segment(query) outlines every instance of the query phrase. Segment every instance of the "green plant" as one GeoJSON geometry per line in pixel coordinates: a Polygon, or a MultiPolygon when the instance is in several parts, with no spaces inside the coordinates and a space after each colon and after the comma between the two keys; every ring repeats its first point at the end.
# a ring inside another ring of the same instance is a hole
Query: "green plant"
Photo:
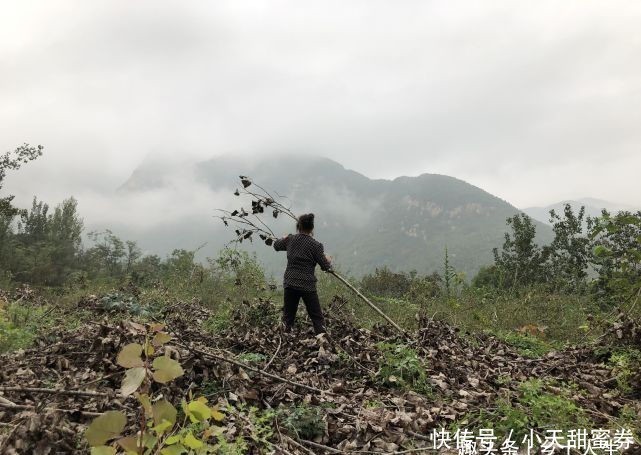
{"type": "Polygon", "coordinates": [[[366,408],[376,408],[383,407],[384,405],[381,401],[374,399],[370,399],[372,400],[367,400],[365,401],[363,406],[366,408]]]}
{"type": "Polygon", "coordinates": [[[641,421],[638,416],[641,415],[641,405],[637,403],[630,403],[624,405],[619,412],[619,416],[616,422],[616,428],[627,428],[632,430],[637,440],[641,440],[641,421]]]}
{"type": "Polygon", "coordinates": [[[617,387],[624,395],[633,392],[634,388],[631,380],[637,375],[641,374],[641,350],[630,347],[625,348],[616,348],[612,353],[609,360],[609,364],[613,366],[613,371],[615,375],[617,383],[617,387]]]}
{"type": "Polygon", "coordinates": [[[36,334],[41,332],[52,324],[51,312],[52,308],[47,305],[34,306],[32,305],[19,303],[5,304],[0,300],[0,353],[28,347],[34,341],[36,334]]]}
{"type": "Polygon", "coordinates": [[[119,292],[113,292],[108,294],[107,294],[100,299],[100,304],[102,308],[109,312],[116,311],[123,311],[128,313],[133,316],[145,318],[149,317],[157,312],[157,308],[153,308],[149,305],[141,304],[139,300],[133,295],[129,295],[119,292]]]}
{"type": "Polygon", "coordinates": [[[259,363],[264,362],[267,358],[264,354],[260,353],[256,353],[248,352],[247,353],[243,353],[238,356],[237,359],[243,362],[248,363],[259,363]]]}
{"type": "Polygon", "coordinates": [[[377,348],[381,351],[382,355],[379,361],[379,369],[376,373],[376,379],[382,384],[394,387],[409,388],[421,393],[427,394],[431,394],[431,388],[428,383],[424,365],[422,361],[415,350],[403,344],[387,343],[384,342],[377,344],[377,348]]]}
{"type": "Polygon", "coordinates": [[[212,334],[216,334],[221,332],[231,327],[231,309],[227,306],[221,306],[215,314],[203,322],[203,328],[208,332],[212,334]]]}
{"type": "Polygon", "coordinates": [[[283,410],[279,413],[286,416],[283,420],[283,426],[298,437],[305,439],[312,439],[317,436],[322,436],[326,430],[326,423],[323,418],[323,413],[321,408],[304,404],[283,410]]]}
{"type": "Polygon", "coordinates": [[[552,428],[563,430],[574,428],[585,428],[590,426],[590,422],[585,413],[570,397],[573,395],[574,391],[567,387],[555,387],[553,391],[546,390],[547,385],[544,381],[537,379],[530,379],[519,384],[516,391],[498,400],[494,408],[481,409],[474,415],[467,415],[467,422],[476,428],[494,428],[496,434],[504,438],[512,430],[514,438],[522,438],[532,429],[541,431],[552,428]]]}
{"type": "Polygon", "coordinates": [[[600,218],[590,220],[593,225],[589,233],[594,245],[592,260],[599,277],[593,284],[593,290],[598,299],[605,303],[616,304],[626,301],[632,301],[631,308],[635,305],[641,294],[641,211],[635,213],[621,212],[613,216],[604,210],[600,218]]]}
{"type": "Polygon", "coordinates": [[[499,285],[505,288],[525,286],[543,281],[544,277],[544,269],[543,265],[545,258],[541,248],[535,243],[536,227],[531,217],[522,213],[506,219],[507,225],[511,228],[512,233],[505,233],[505,240],[501,252],[495,247],[493,251],[495,264],[499,272],[499,285]]]}
{"type": "Polygon", "coordinates": [[[140,418],[137,424],[139,429],[134,435],[121,436],[127,423],[125,413],[118,411],[109,411],[93,420],[85,433],[85,437],[92,448],[91,455],[103,455],[116,454],[116,446],[106,444],[115,439],[118,447],[128,455],[145,455],[155,453],[163,455],[176,455],[184,453],[202,453],[209,445],[205,442],[217,433],[217,427],[210,423],[224,420],[224,415],[216,408],[208,407],[206,398],[183,400],[181,406],[183,422],[178,426],[178,410],[164,398],[149,396],[152,382],[165,384],[183,375],[183,370],[179,363],[168,355],[166,349],[164,355],[156,355],[172,337],[163,330],[164,324],[154,324],[147,326],[129,322],[130,329],[144,337],[144,342],[126,344],[117,355],[117,363],[126,369],[121,388],[121,395],[127,396],[134,394],[140,404],[140,418]]]}
{"type": "Polygon", "coordinates": [[[554,348],[553,346],[541,339],[527,333],[511,332],[504,332],[498,331],[497,337],[517,350],[519,354],[529,358],[537,358],[542,356],[554,348]]]}

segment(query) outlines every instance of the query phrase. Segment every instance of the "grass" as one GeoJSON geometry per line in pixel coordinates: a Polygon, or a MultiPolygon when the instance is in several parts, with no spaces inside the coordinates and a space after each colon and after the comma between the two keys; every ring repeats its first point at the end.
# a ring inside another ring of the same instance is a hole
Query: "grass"
{"type": "Polygon", "coordinates": [[[54,323],[54,317],[53,310],[57,309],[49,305],[33,305],[29,302],[24,302],[20,301],[7,304],[0,303],[0,353],[29,347],[33,342],[36,337],[48,328],[52,327],[54,323]]]}
{"type": "Polygon", "coordinates": [[[613,369],[617,382],[617,387],[622,394],[627,395],[634,393],[635,389],[631,381],[641,370],[641,350],[633,347],[617,347],[612,352],[608,362],[613,369]]]}
{"type": "Polygon", "coordinates": [[[591,422],[583,409],[574,402],[571,397],[576,393],[570,386],[554,383],[554,390],[549,389],[553,384],[539,379],[530,379],[519,384],[516,391],[496,401],[493,408],[482,409],[468,416],[458,424],[475,428],[493,428],[498,436],[502,438],[506,437],[512,429],[515,439],[521,439],[532,429],[543,431],[547,429],[569,430],[575,428],[591,428],[591,422]]]}
{"type": "Polygon", "coordinates": [[[516,349],[519,354],[525,357],[532,358],[538,358],[559,347],[559,343],[550,342],[526,333],[501,331],[493,333],[489,331],[499,339],[503,341],[507,344],[516,349]]]}

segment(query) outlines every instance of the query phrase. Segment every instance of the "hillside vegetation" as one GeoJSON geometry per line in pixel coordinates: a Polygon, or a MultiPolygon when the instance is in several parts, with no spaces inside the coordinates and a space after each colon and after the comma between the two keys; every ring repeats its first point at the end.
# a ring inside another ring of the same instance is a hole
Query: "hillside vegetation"
{"type": "MultiPolygon", "coordinates": [[[[462,450],[461,431],[494,430],[497,446],[510,437],[522,447],[523,438],[537,434],[544,446],[549,430],[602,429],[613,452],[639,450],[641,399],[641,213],[622,212],[585,220],[583,211],[565,207],[563,213],[552,213],[552,241],[540,245],[536,236],[537,224],[523,214],[507,216],[507,232],[500,242],[485,244],[490,261],[469,281],[452,260],[451,248],[441,244],[438,264],[429,274],[380,266],[351,282],[407,331],[407,337],[397,333],[331,275],[319,275],[319,294],[328,319],[328,336],[315,336],[306,317],[300,313],[293,334],[277,331],[283,292],[256,257],[240,249],[225,248],[205,263],[195,260],[196,252],[177,249],[165,257],[142,254],[136,242],[123,240],[109,231],[93,233],[91,245],[82,244],[83,223],[71,198],[52,210],[36,200],[29,211],[13,207],[8,196],[2,214],[0,308],[0,453],[200,454],[420,453],[434,445],[434,431],[447,432],[449,448],[462,450]]],[[[38,156],[7,155],[4,163],[18,163],[38,156]]],[[[241,233],[246,242],[255,234],[241,233]]],[[[252,245],[261,249],[258,236],[252,245]]]]}
{"type": "MultiPolygon", "coordinates": [[[[319,226],[318,235],[345,270],[356,276],[372,272],[378,267],[387,267],[396,271],[415,270],[420,273],[430,273],[440,267],[444,249],[447,245],[452,264],[471,278],[480,267],[492,261],[491,247],[501,242],[506,229],[505,219],[520,213],[516,207],[464,181],[446,175],[426,174],[415,177],[400,177],[393,180],[370,179],[329,159],[278,155],[272,158],[247,162],[229,157],[220,157],[188,167],[165,169],[152,161],[138,168],[120,190],[122,194],[136,196],[196,182],[200,191],[209,190],[222,207],[234,203],[232,194],[238,175],[248,174],[263,186],[287,197],[287,203],[299,213],[314,212],[319,226]]],[[[209,242],[203,251],[212,256],[232,238],[208,217],[197,217],[185,222],[178,221],[168,226],[155,226],[144,232],[136,232],[144,250],[171,252],[177,241],[209,242]]],[[[279,273],[283,266],[283,258],[258,249],[258,257],[270,273],[279,273]]],[[[538,242],[547,244],[552,238],[551,229],[546,225],[535,221],[538,242]]],[[[280,233],[292,231],[291,225],[274,223],[280,233]]],[[[130,232],[124,222],[117,230],[130,232]]]]}

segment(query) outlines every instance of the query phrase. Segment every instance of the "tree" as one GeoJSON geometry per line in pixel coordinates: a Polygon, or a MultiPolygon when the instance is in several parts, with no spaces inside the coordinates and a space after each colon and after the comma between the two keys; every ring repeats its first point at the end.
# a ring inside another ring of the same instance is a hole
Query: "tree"
{"type": "Polygon", "coordinates": [[[89,233],[88,236],[95,244],[85,252],[85,266],[92,276],[122,277],[125,265],[124,262],[127,255],[125,247],[125,243],[110,230],[106,229],[105,231],[98,232],[94,231],[89,233]]]}
{"type": "Polygon", "coordinates": [[[43,284],[57,286],[64,284],[69,275],[80,268],[79,259],[82,252],[81,237],[84,223],[77,213],[77,203],[75,199],[71,198],[64,201],[55,208],[54,212],[50,213],[48,204],[34,198],[31,210],[22,213],[17,232],[14,236],[13,260],[7,265],[16,280],[36,284],[43,284]]]}
{"type": "MultiPolygon", "coordinates": [[[[12,170],[17,170],[23,165],[37,158],[42,155],[43,146],[39,145],[35,147],[25,143],[18,147],[12,152],[8,152],[0,156],[0,191],[3,187],[7,171],[12,170]]],[[[5,217],[12,218],[21,212],[11,204],[15,196],[9,195],[10,196],[0,197],[0,217],[5,217]]]]}
{"type": "Polygon", "coordinates": [[[574,213],[570,204],[565,204],[563,216],[558,215],[554,210],[550,210],[550,221],[553,225],[554,238],[551,244],[543,249],[543,254],[547,260],[546,266],[550,281],[554,283],[556,288],[576,292],[584,290],[586,286],[587,271],[590,255],[590,240],[583,232],[585,222],[584,217],[586,208],[582,206],[577,214],[574,213]]]}
{"type": "Polygon", "coordinates": [[[404,273],[397,273],[393,272],[387,267],[376,268],[374,272],[363,276],[361,283],[362,288],[367,292],[380,297],[391,297],[400,298],[408,292],[411,284],[411,277],[404,273]]]}
{"type": "Polygon", "coordinates": [[[593,256],[592,261],[599,276],[594,284],[595,293],[602,301],[610,303],[620,303],[632,299],[638,299],[641,292],[641,211],[633,213],[625,211],[613,216],[604,210],[601,217],[592,220],[593,224],[590,230],[590,237],[594,243],[593,256]]]}
{"type": "Polygon", "coordinates": [[[501,273],[496,265],[492,265],[490,266],[484,266],[480,268],[478,272],[474,277],[471,284],[473,288],[482,288],[486,287],[491,288],[500,288],[502,284],[501,281],[501,273]]]}
{"type": "Polygon", "coordinates": [[[82,252],[82,234],[84,227],[83,221],[79,216],[77,210],[77,202],[73,197],[65,200],[59,205],[55,209],[49,220],[49,240],[52,250],[52,255],[51,259],[53,267],[53,271],[50,281],[59,286],[65,282],[69,275],[80,268],[80,259],[82,252]]]}
{"type": "Polygon", "coordinates": [[[505,239],[500,255],[497,247],[493,250],[496,266],[499,270],[501,287],[515,287],[529,285],[539,282],[544,281],[544,273],[543,264],[545,259],[542,250],[534,241],[536,233],[536,229],[532,219],[528,216],[522,213],[506,219],[506,224],[512,228],[512,233],[505,233],[505,239]]]}

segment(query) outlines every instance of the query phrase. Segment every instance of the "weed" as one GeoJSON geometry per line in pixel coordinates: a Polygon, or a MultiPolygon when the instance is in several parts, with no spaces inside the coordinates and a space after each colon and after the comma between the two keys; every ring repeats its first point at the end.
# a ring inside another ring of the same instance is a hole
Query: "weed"
{"type": "Polygon", "coordinates": [[[244,438],[240,436],[236,437],[232,442],[228,442],[223,435],[219,435],[217,444],[214,447],[220,455],[244,455],[249,453],[249,448],[244,438]]]}
{"type": "Polygon", "coordinates": [[[630,429],[634,434],[637,440],[641,440],[641,422],[639,419],[639,415],[641,415],[641,406],[636,403],[636,410],[633,404],[625,404],[621,409],[616,423],[618,428],[623,428],[630,429]]]}
{"type": "Polygon", "coordinates": [[[534,336],[528,334],[515,332],[499,332],[495,335],[503,341],[517,350],[520,355],[530,358],[539,358],[554,348],[551,344],[534,336]]]}
{"type": "Polygon", "coordinates": [[[114,292],[104,295],[100,300],[100,304],[103,309],[109,312],[125,312],[132,316],[143,318],[148,318],[158,313],[158,305],[143,304],[135,296],[126,294],[119,292],[114,292]]]}
{"type": "Polygon", "coordinates": [[[519,384],[516,394],[497,400],[495,409],[489,410],[480,410],[477,415],[468,416],[469,423],[478,428],[493,428],[498,436],[505,437],[512,429],[514,438],[522,438],[532,429],[544,430],[551,428],[563,430],[574,428],[585,428],[590,426],[590,422],[583,409],[570,399],[572,392],[567,386],[555,388],[554,394],[546,390],[546,383],[538,379],[530,379],[519,384]]]}
{"type": "Polygon", "coordinates": [[[641,371],[641,350],[631,347],[626,348],[618,348],[613,351],[610,357],[609,362],[613,369],[617,382],[617,388],[624,394],[630,394],[634,392],[634,388],[630,381],[641,371]]]}
{"type": "Polygon", "coordinates": [[[379,408],[384,406],[384,405],[381,401],[372,399],[373,400],[369,400],[365,401],[364,406],[366,408],[379,408]]]}
{"type": "Polygon", "coordinates": [[[207,397],[218,396],[228,391],[228,389],[220,379],[214,378],[202,383],[200,389],[203,396],[207,397]]]}
{"type": "Polygon", "coordinates": [[[377,348],[382,352],[382,356],[379,361],[379,369],[376,375],[376,379],[381,383],[393,387],[410,388],[420,393],[431,394],[432,390],[428,383],[424,365],[422,361],[415,350],[403,344],[385,343],[378,343],[377,348]]]}
{"type": "Polygon", "coordinates": [[[240,361],[247,363],[259,363],[264,362],[267,358],[264,354],[260,353],[255,353],[250,352],[246,353],[242,353],[236,358],[240,361]]]}
{"type": "Polygon", "coordinates": [[[323,414],[320,408],[307,405],[302,405],[295,407],[281,410],[281,415],[285,415],[283,422],[283,426],[288,430],[295,434],[299,437],[305,439],[312,439],[318,436],[322,436],[326,430],[326,423],[323,419],[323,414]]]}
{"type": "Polygon", "coordinates": [[[228,307],[219,308],[215,315],[205,320],[203,324],[203,328],[208,332],[215,335],[231,327],[231,316],[230,311],[228,307]]]}
{"type": "Polygon", "coordinates": [[[42,333],[43,329],[50,325],[51,321],[48,317],[50,308],[46,306],[39,306],[23,305],[15,303],[4,307],[0,307],[0,352],[5,352],[27,347],[32,343],[35,338],[37,333],[42,333]]]}

